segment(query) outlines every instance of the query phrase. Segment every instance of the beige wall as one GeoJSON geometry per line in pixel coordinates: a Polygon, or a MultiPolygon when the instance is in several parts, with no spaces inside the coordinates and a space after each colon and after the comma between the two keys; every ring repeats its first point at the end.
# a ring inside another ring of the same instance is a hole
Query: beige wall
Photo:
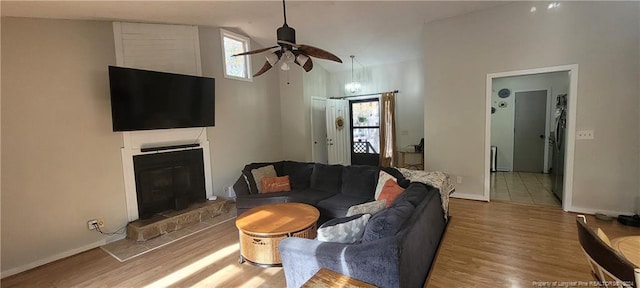
{"type": "MultiPolygon", "coordinates": [[[[311,145],[310,106],[312,97],[327,98],[326,94],[328,74],[326,70],[316,63],[312,71],[306,72],[299,67],[293,65],[289,71],[283,71],[277,66],[271,69],[276,69],[280,72],[270,71],[266,73],[279,74],[282,135],[282,147],[283,159],[298,161],[312,161],[312,156],[311,145]]],[[[325,61],[321,60],[313,59],[313,61],[325,61]]]]}
{"type": "MultiPolygon", "coordinates": [[[[101,245],[108,239],[87,229],[86,220],[99,217],[106,221],[106,230],[112,231],[127,224],[127,218],[120,152],[122,145],[121,134],[112,132],[111,123],[107,66],[115,64],[114,39],[111,22],[50,20],[19,18],[2,18],[2,101],[2,155],[2,177],[1,219],[2,223],[2,275],[5,276],[101,245]]],[[[207,129],[210,144],[214,194],[223,195],[224,188],[233,185],[243,166],[250,162],[280,160],[281,154],[279,85],[277,74],[265,75],[248,82],[227,79],[222,76],[222,62],[219,28],[201,27],[199,31],[203,75],[216,77],[216,126],[207,129]]],[[[254,63],[254,71],[258,70],[263,63],[254,63]]]]}
{"type": "Polygon", "coordinates": [[[540,2],[504,4],[495,8],[427,24],[424,28],[425,74],[425,128],[427,169],[432,170],[443,170],[455,175],[463,176],[463,183],[457,185],[457,193],[483,195],[484,156],[485,130],[485,85],[487,74],[491,73],[569,64],[579,64],[577,111],[577,130],[595,130],[595,140],[576,140],[573,191],[573,207],[580,210],[632,212],[634,195],[639,188],[639,114],[639,58],[638,2],[562,2],[559,10],[549,11],[540,2]],[[539,6],[535,13],[529,12],[532,5],[539,6]]]}
{"type": "Polygon", "coordinates": [[[106,230],[112,231],[126,224],[127,220],[120,155],[121,135],[112,132],[107,67],[116,63],[111,23],[105,22],[42,20],[13,18],[2,18],[2,91],[3,99],[1,124],[2,128],[2,179],[2,265],[3,273],[45,262],[104,243],[104,237],[87,229],[87,219],[102,218],[106,223],[106,230]]]}
{"type": "MultiPolygon", "coordinates": [[[[216,120],[215,127],[207,128],[207,134],[209,138],[211,154],[212,179],[215,195],[224,195],[224,187],[232,186],[240,174],[241,169],[248,163],[255,162],[280,160],[282,156],[281,141],[280,105],[278,79],[278,73],[266,73],[250,82],[224,78],[223,73],[220,33],[219,28],[205,27],[199,27],[199,33],[203,75],[216,78],[216,120]]],[[[263,65],[262,57],[254,57],[252,63],[253,71],[258,71],[263,65]]],[[[258,49],[258,45],[252,45],[252,49],[258,49]]]]}

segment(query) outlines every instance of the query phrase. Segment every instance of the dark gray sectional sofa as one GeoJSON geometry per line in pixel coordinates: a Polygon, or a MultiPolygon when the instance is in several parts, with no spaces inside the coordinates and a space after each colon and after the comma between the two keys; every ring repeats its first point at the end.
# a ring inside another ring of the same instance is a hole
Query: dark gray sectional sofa
{"type": "Polygon", "coordinates": [[[271,163],[253,163],[246,166],[243,173],[234,186],[237,197],[236,203],[239,214],[253,207],[271,203],[294,202],[306,203],[317,207],[321,214],[320,222],[345,216],[349,207],[374,200],[374,193],[380,169],[394,176],[405,190],[389,207],[373,215],[367,223],[362,240],[352,244],[334,243],[293,237],[284,239],[279,244],[280,255],[282,260],[288,287],[299,287],[310,278],[321,268],[326,268],[380,287],[422,287],[430,270],[446,226],[445,220],[438,189],[421,183],[410,183],[395,168],[383,168],[371,166],[348,166],[283,161],[271,163]],[[261,194],[249,187],[256,184],[247,180],[253,180],[251,170],[267,165],[273,165],[278,176],[289,175],[292,191],[261,194]]]}

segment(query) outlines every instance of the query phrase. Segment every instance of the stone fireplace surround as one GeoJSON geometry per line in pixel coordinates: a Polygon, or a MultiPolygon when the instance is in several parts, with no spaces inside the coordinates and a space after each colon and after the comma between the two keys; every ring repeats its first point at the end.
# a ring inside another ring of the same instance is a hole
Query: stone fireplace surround
{"type": "MultiPolygon", "coordinates": [[[[190,144],[198,144],[202,150],[204,169],[204,185],[206,193],[206,199],[210,199],[213,196],[209,142],[207,138],[206,128],[185,128],[181,129],[170,129],[154,130],[123,132],[123,146],[121,149],[123,168],[123,174],[126,198],[126,202],[128,218],[129,222],[139,219],[139,216],[133,157],[139,155],[144,155],[158,153],[154,151],[150,152],[143,152],[146,148],[190,144]]],[[[162,152],[180,151],[185,149],[175,149],[173,150],[163,150],[162,152]]]]}

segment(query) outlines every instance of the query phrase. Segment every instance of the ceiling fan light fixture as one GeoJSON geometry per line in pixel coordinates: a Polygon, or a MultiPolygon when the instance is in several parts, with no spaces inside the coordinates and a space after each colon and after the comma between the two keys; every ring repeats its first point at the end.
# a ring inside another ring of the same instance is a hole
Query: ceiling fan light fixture
{"type": "Polygon", "coordinates": [[[290,69],[290,67],[287,62],[283,62],[281,66],[281,69],[285,71],[291,70],[290,69]]]}
{"type": "Polygon", "coordinates": [[[275,66],[279,59],[278,55],[275,55],[277,54],[273,52],[266,55],[266,59],[269,64],[273,66],[275,66]]]}
{"type": "Polygon", "coordinates": [[[305,55],[301,54],[300,54],[296,57],[296,61],[302,66],[304,66],[309,59],[309,57],[305,55]]]}

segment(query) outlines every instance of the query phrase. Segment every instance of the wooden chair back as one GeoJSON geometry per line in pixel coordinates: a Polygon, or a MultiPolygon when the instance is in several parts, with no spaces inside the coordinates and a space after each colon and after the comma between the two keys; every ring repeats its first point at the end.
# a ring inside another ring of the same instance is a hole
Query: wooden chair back
{"type": "Polygon", "coordinates": [[[592,275],[596,281],[601,282],[602,287],[639,287],[640,281],[640,269],[630,262],[619,253],[607,244],[591,229],[586,224],[586,219],[584,215],[578,215],[576,219],[578,231],[578,236],[580,244],[587,258],[591,268],[592,275]],[[623,286],[616,285],[621,283],[623,286]]]}

